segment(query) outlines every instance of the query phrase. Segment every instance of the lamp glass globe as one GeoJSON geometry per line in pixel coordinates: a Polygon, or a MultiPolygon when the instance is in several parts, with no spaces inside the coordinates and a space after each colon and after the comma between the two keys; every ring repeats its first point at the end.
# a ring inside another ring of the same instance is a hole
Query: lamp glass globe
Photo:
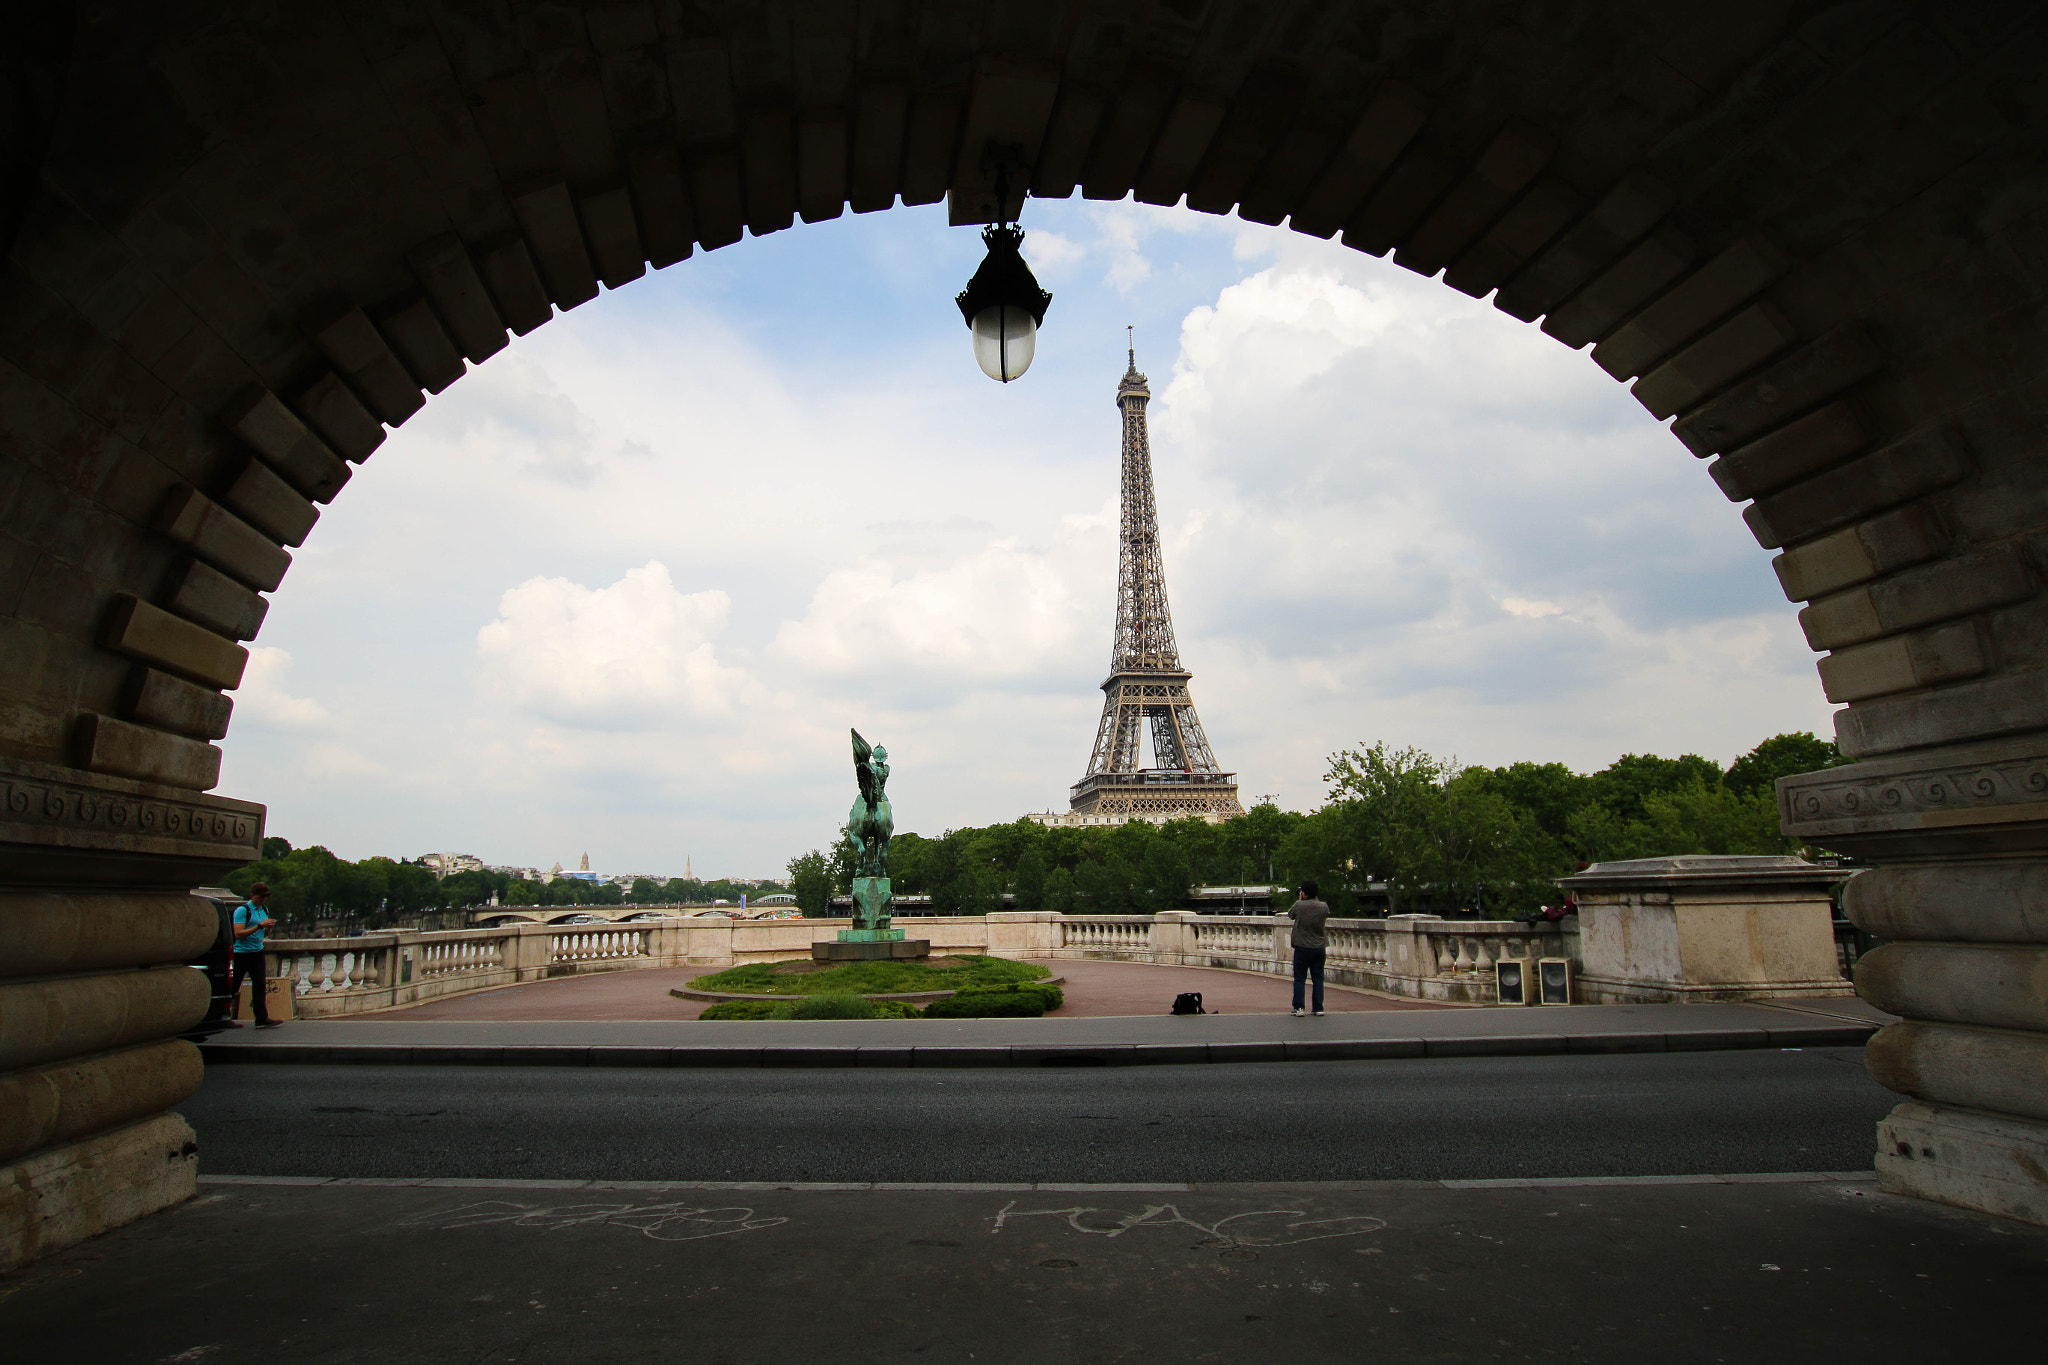
{"type": "Polygon", "coordinates": [[[975,358],[982,371],[992,379],[1007,382],[1023,375],[1030,365],[1034,355],[1037,324],[1029,311],[1013,305],[996,304],[977,312],[971,326],[975,358]]]}

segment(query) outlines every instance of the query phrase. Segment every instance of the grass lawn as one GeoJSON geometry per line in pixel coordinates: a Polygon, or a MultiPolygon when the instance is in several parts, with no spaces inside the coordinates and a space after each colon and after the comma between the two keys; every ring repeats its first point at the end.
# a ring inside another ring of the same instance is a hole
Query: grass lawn
{"type": "Polygon", "coordinates": [[[1037,980],[1051,974],[1041,965],[982,956],[953,956],[918,962],[894,960],[860,961],[831,966],[809,960],[767,964],[750,964],[696,979],[690,984],[697,989],[727,993],[803,995],[832,994],[890,994],[959,989],[970,986],[1037,980]]]}

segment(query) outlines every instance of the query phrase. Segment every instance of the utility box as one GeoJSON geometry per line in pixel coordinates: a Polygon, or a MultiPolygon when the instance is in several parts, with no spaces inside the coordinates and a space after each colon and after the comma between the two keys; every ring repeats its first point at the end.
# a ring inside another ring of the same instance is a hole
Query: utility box
{"type": "Polygon", "coordinates": [[[1542,1005],[1569,1005],[1573,1003],[1573,962],[1570,958],[1549,957],[1538,959],[1535,964],[1535,1001],[1542,1005]]]}
{"type": "Polygon", "coordinates": [[[1494,963],[1496,1002],[1501,1005],[1527,1005],[1531,1002],[1530,962],[1525,959],[1501,959],[1494,963]]]}

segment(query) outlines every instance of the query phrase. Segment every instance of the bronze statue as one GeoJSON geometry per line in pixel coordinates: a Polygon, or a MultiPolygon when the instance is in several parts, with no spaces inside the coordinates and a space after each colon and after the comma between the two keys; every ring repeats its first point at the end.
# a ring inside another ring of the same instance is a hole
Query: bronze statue
{"type": "Polygon", "coordinates": [[[846,830],[856,852],[852,883],[853,929],[867,931],[889,931],[892,899],[887,866],[888,846],[893,830],[893,816],[885,790],[889,772],[886,747],[871,747],[856,730],[850,733],[860,795],[851,808],[846,830]]]}

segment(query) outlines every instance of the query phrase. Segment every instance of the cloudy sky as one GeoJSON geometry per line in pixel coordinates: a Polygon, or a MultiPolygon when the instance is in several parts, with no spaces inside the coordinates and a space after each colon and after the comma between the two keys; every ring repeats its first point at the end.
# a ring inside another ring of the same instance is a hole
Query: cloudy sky
{"type": "Polygon", "coordinates": [[[1113,403],[1129,323],[1154,392],[1151,434],[1175,625],[1209,737],[1246,792],[1312,809],[1329,752],[1382,738],[1487,765],[1534,758],[1596,769],[1623,752],[1698,752],[1724,763],[1773,732],[1830,728],[1811,660],[1767,562],[1694,459],[1583,356],[1441,285],[1334,245],[1187,211],[1073,201],[1028,204],[1026,255],[1055,297],[1030,374],[1006,388],[979,374],[952,298],[982,256],[979,238],[932,205],[802,227],[686,261],[564,315],[465,377],[388,440],[325,515],[277,597],[237,702],[221,791],[269,803],[271,832],[353,858],[450,850],[542,868],[587,852],[599,871],[775,876],[794,853],[829,842],[852,799],[848,726],[891,749],[897,827],[931,834],[1063,805],[1089,754],[1114,615],[1119,419],[1113,403]]]}

